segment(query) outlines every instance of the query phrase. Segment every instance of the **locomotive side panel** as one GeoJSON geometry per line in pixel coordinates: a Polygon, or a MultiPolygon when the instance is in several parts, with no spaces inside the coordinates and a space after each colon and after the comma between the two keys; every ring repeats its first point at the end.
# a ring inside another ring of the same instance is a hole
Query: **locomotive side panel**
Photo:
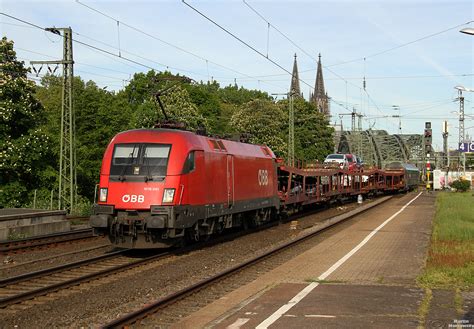
{"type": "Polygon", "coordinates": [[[189,154],[187,159],[192,157],[194,161],[188,160],[190,166],[183,168],[183,173],[180,180],[180,190],[178,194],[179,198],[177,202],[178,205],[190,205],[188,204],[205,205],[207,196],[206,193],[203,193],[206,188],[206,174],[205,157],[203,151],[192,151],[188,154],[194,153],[191,157],[189,154]]]}
{"type": "Polygon", "coordinates": [[[238,156],[234,156],[234,179],[237,183],[234,190],[235,200],[240,201],[252,199],[253,200],[259,200],[272,199],[277,195],[276,188],[276,177],[274,161],[270,158],[253,158],[238,156]]]}
{"type": "Polygon", "coordinates": [[[226,168],[227,164],[227,155],[222,153],[210,152],[205,152],[204,156],[205,160],[205,181],[202,187],[202,192],[206,197],[206,204],[223,204],[227,202],[227,172],[226,168]]]}

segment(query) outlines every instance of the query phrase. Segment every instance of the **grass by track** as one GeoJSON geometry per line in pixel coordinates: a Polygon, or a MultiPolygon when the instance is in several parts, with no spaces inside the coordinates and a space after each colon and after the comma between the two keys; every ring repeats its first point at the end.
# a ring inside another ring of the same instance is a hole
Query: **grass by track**
{"type": "Polygon", "coordinates": [[[421,285],[430,288],[449,288],[472,289],[474,286],[474,197],[471,192],[461,193],[440,192],[437,197],[436,204],[436,212],[427,263],[424,273],[418,277],[418,281],[421,285]]]}

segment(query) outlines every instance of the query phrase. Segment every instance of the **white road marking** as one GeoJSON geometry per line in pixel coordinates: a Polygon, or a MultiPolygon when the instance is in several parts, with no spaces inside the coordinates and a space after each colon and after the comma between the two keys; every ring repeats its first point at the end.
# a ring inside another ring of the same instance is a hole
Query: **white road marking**
{"type": "Polygon", "coordinates": [[[238,318],[235,322],[227,327],[227,329],[239,329],[239,328],[250,320],[249,318],[238,318]]]}
{"type": "Polygon", "coordinates": [[[336,316],[330,315],[305,315],[305,317],[312,318],[336,318],[336,316]]]}
{"type": "MultiPolygon", "coordinates": [[[[318,277],[318,280],[323,280],[325,279],[336,270],[345,262],[368,242],[374,235],[394,218],[402,212],[423,193],[421,191],[419,194],[407,203],[398,211],[386,220],[370,233],[367,237],[332,266],[325,272],[318,277]]],[[[266,319],[257,326],[256,329],[263,329],[267,328],[276,321],[290,309],[303,299],[306,296],[320,284],[317,282],[313,282],[302,290],[286,304],[282,306],[276,311],[266,319]]]]}

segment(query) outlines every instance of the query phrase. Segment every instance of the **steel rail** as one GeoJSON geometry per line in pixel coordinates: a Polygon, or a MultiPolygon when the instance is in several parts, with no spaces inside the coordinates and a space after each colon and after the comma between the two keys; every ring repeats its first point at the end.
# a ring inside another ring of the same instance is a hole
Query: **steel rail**
{"type": "Polygon", "coordinates": [[[0,288],[4,287],[8,285],[22,282],[63,271],[73,269],[85,265],[97,262],[98,261],[116,257],[121,255],[128,250],[121,250],[119,251],[113,252],[106,254],[82,260],[65,264],[58,266],[27,273],[20,275],[0,280],[0,288]]]}
{"type": "MultiPolygon", "coordinates": [[[[131,263],[123,264],[75,278],[43,287],[1,299],[0,300],[0,308],[4,308],[10,305],[14,304],[55,291],[60,290],[102,277],[110,274],[124,271],[140,265],[143,265],[161,258],[168,256],[170,252],[166,252],[151,256],[131,263]]],[[[65,265],[59,267],[26,274],[22,276],[10,278],[11,282],[16,283],[26,281],[29,274],[33,276],[29,278],[35,278],[42,277],[46,274],[51,274],[47,271],[55,270],[61,268],[69,270],[68,266],[75,265],[74,268],[79,267],[77,263],[95,263],[89,259],[83,261],[65,265]],[[15,281],[18,277],[19,281],[15,281]]],[[[126,252],[124,251],[120,251],[111,256],[112,255],[105,255],[111,257],[103,257],[101,256],[92,258],[96,261],[105,258],[115,257],[117,254],[126,252]]]]}
{"type": "Polygon", "coordinates": [[[223,278],[238,272],[245,268],[257,263],[262,260],[282,251],[292,246],[307,240],[325,231],[339,223],[364,212],[392,198],[392,196],[387,196],[377,200],[363,208],[357,208],[347,213],[335,216],[325,220],[325,223],[313,231],[311,231],[294,240],[285,243],[242,263],[232,267],[183,289],[159,299],[152,303],[148,304],[143,308],[127,314],[100,327],[102,328],[122,328],[134,323],[154,313],[160,309],[175,302],[204,288],[223,278]]]}
{"type": "Polygon", "coordinates": [[[45,235],[27,238],[19,240],[3,241],[0,242],[0,254],[7,254],[11,252],[50,245],[58,243],[62,243],[88,238],[97,238],[93,234],[92,229],[88,228],[87,229],[83,229],[45,235]]]}

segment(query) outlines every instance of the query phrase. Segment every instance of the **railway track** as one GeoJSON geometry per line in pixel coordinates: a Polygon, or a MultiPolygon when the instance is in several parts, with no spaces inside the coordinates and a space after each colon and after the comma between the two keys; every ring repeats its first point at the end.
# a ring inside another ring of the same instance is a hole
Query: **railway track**
{"type": "Polygon", "coordinates": [[[121,328],[141,324],[161,327],[161,325],[167,326],[169,323],[144,323],[140,323],[148,317],[152,317],[155,313],[165,314],[167,309],[191,296],[195,295],[201,291],[208,288],[211,289],[222,281],[228,278],[236,275],[276,255],[316,236],[341,222],[376,206],[383,202],[389,200],[391,196],[379,199],[371,204],[367,207],[360,208],[345,214],[335,216],[316,228],[295,239],[280,245],[251,259],[227,269],[210,277],[193,284],[183,289],[161,298],[131,313],[126,314],[119,318],[102,326],[102,328],[121,328]]]}
{"type": "MultiPolygon", "coordinates": [[[[0,280],[0,309],[5,308],[35,299],[39,296],[43,296],[50,293],[66,289],[90,281],[114,274],[156,261],[176,253],[174,252],[164,252],[138,260],[126,256],[126,252],[134,252],[130,249],[126,249],[76,262],[38,271],[0,280]]],[[[240,236],[244,234],[261,230],[270,225],[275,225],[278,223],[274,222],[264,226],[258,227],[245,232],[237,232],[224,235],[209,241],[204,241],[187,246],[178,250],[177,253],[185,253],[192,250],[214,245],[240,236]]]]}
{"type": "Polygon", "coordinates": [[[82,229],[40,236],[27,238],[19,240],[4,241],[0,242],[0,254],[6,255],[11,254],[24,252],[28,250],[31,250],[47,248],[61,244],[75,242],[80,240],[97,239],[103,237],[94,236],[91,228],[82,229]]]}
{"type": "Polygon", "coordinates": [[[127,270],[159,259],[168,256],[168,252],[162,253],[137,260],[126,256],[127,250],[119,251],[96,257],[47,269],[29,273],[18,276],[0,280],[0,308],[5,308],[15,304],[21,303],[49,293],[61,290],[113,274],[127,270]]]}

